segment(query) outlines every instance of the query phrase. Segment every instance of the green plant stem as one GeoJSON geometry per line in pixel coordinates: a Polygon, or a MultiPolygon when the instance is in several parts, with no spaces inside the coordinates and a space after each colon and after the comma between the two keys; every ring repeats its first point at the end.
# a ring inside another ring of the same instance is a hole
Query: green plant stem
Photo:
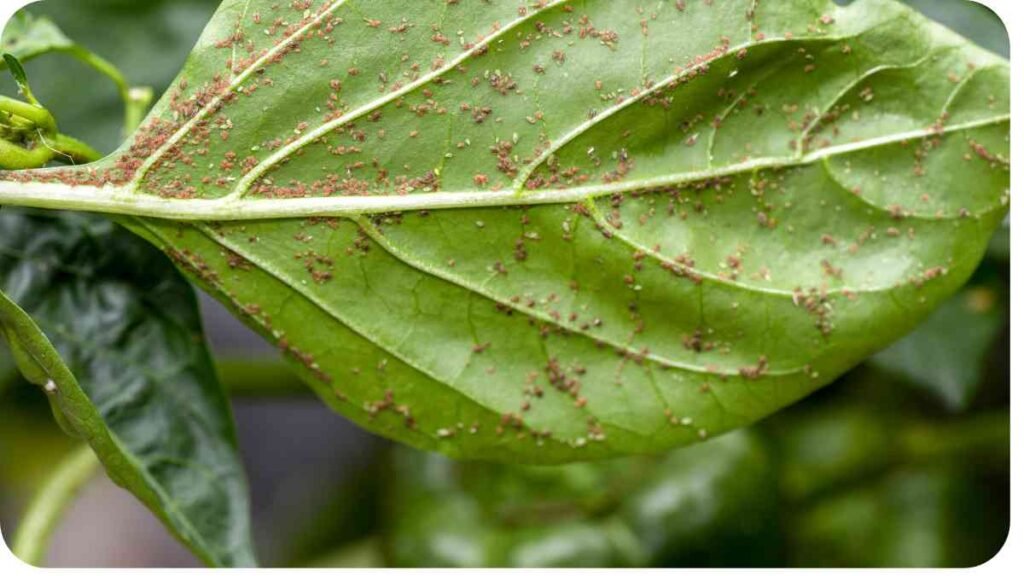
{"type": "Polygon", "coordinates": [[[80,490],[95,474],[99,468],[99,462],[89,445],[83,445],[72,452],[60,463],[47,482],[29,504],[14,538],[12,550],[17,557],[32,566],[40,566],[44,560],[52,536],[65,511],[80,490]]]}
{"type": "Polygon", "coordinates": [[[56,131],[57,126],[55,121],[49,111],[42,107],[7,96],[0,94],[0,112],[4,112],[10,115],[22,117],[27,120],[45,130],[52,131],[56,131]]]}
{"type": "Polygon", "coordinates": [[[26,120],[31,124],[37,126],[47,132],[56,132],[56,123],[53,117],[48,110],[40,106],[5,96],[0,95],[0,111],[12,116],[20,117],[26,120]]]}
{"type": "Polygon", "coordinates": [[[6,169],[17,170],[36,168],[45,165],[53,160],[74,165],[90,163],[100,159],[102,155],[88,145],[72,137],[61,134],[44,135],[40,132],[39,137],[40,141],[34,148],[26,148],[0,139],[0,166],[6,169]]]}
{"type": "Polygon", "coordinates": [[[53,155],[52,151],[41,145],[31,149],[24,148],[1,139],[0,140],[0,166],[6,169],[15,170],[27,169],[44,165],[48,162],[53,155]]]}
{"type": "Polygon", "coordinates": [[[107,77],[114,82],[125,105],[124,136],[128,136],[139,124],[152,99],[152,91],[147,88],[132,88],[118,68],[103,58],[80,46],[75,45],[67,50],[68,54],[107,77]]]}
{"type": "Polygon", "coordinates": [[[234,398],[246,398],[304,396],[310,393],[309,389],[284,362],[273,360],[251,359],[238,359],[217,360],[216,368],[220,382],[234,398]]]}
{"type": "Polygon", "coordinates": [[[64,161],[74,164],[80,164],[94,162],[102,158],[103,155],[87,144],[73,137],[62,134],[57,134],[46,139],[46,143],[50,146],[60,155],[64,156],[64,161]]]}
{"type": "Polygon", "coordinates": [[[122,95],[125,100],[125,117],[123,130],[123,134],[126,139],[138,128],[145,116],[153,99],[153,92],[151,88],[147,87],[131,87],[126,94],[122,95]]]}
{"type": "Polygon", "coordinates": [[[81,141],[58,132],[55,120],[46,108],[0,95],[0,118],[6,131],[12,134],[31,134],[39,140],[33,148],[27,148],[13,142],[0,138],[0,167],[16,170],[37,168],[45,165],[52,160],[72,164],[82,164],[99,160],[102,156],[99,152],[81,141]]]}
{"type": "Polygon", "coordinates": [[[311,561],[304,567],[309,568],[383,568],[387,566],[384,556],[382,543],[378,537],[370,537],[365,539],[350,543],[332,552],[311,561]]]}
{"type": "Polygon", "coordinates": [[[923,422],[908,425],[900,436],[902,451],[908,459],[916,461],[957,460],[967,459],[1004,465],[1009,452],[1010,440],[1010,415],[1008,409],[982,413],[946,422],[923,422]]]}

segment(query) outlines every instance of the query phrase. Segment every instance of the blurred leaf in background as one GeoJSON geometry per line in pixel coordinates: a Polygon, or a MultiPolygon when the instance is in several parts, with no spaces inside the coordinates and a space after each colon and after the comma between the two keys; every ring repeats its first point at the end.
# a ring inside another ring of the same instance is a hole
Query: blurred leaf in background
{"type": "Polygon", "coordinates": [[[385,540],[387,557],[397,566],[464,566],[524,567],[773,565],[781,559],[777,554],[773,465],[763,441],[753,432],[739,431],[664,456],[632,458],[550,467],[528,467],[482,463],[456,463],[441,456],[403,448],[395,448],[391,488],[385,499],[390,529],[385,540]]]}
{"type": "MultiPolygon", "coordinates": [[[[441,456],[396,447],[392,480],[383,500],[388,520],[379,551],[394,566],[665,566],[966,567],[986,561],[1000,549],[1009,530],[1009,413],[1006,407],[975,409],[951,417],[919,388],[886,372],[860,368],[829,389],[755,427],[664,455],[543,468],[453,462],[441,456]]],[[[1005,373],[984,383],[996,387],[1005,386],[1005,373]]],[[[369,544],[352,549],[365,553],[369,544]]]]}
{"type": "MultiPolygon", "coordinates": [[[[219,0],[46,0],[34,3],[26,10],[36,16],[49,18],[75,43],[113,63],[133,85],[151,87],[158,98],[179,71],[204,26],[219,4],[219,0]]],[[[36,95],[58,119],[63,132],[81,138],[102,152],[110,152],[121,143],[124,112],[117,86],[97,75],[94,69],[62,54],[32,59],[25,64],[36,95]]],[[[0,81],[0,92],[11,94],[14,87],[6,73],[0,81]]]]}
{"type": "Polygon", "coordinates": [[[0,398],[5,391],[14,381],[17,376],[15,367],[9,353],[6,349],[0,349],[0,398]]]}
{"type": "Polygon", "coordinates": [[[76,45],[47,17],[37,17],[31,13],[23,10],[15,14],[6,24],[0,37],[0,45],[6,53],[10,53],[23,63],[43,54],[58,51],[71,51],[76,45]]]}
{"type": "MultiPolygon", "coordinates": [[[[824,567],[973,566],[990,558],[1003,545],[1009,530],[1009,413],[1007,405],[969,409],[954,415],[933,400],[928,390],[886,371],[859,367],[833,390],[817,396],[761,424],[774,440],[780,464],[779,488],[786,512],[783,522],[787,543],[787,565],[824,567]]],[[[1006,371],[984,379],[982,385],[1003,390],[1008,384],[1006,371]]]]}
{"type": "Polygon", "coordinates": [[[795,521],[792,565],[822,567],[971,567],[986,561],[998,551],[1006,536],[1006,524],[992,521],[1002,513],[1002,503],[986,498],[986,484],[966,473],[953,469],[914,469],[901,470],[814,504],[795,521]]]}
{"type": "Polygon", "coordinates": [[[1000,296],[1000,285],[994,281],[982,284],[972,283],[933,313],[928,320],[909,335],[873,358],[876,364],[901,376],[931,393],[952,411],[962,411],[970,405],[984,376],[990,353],[1006,322],[1006,303],[1000,296]]]}

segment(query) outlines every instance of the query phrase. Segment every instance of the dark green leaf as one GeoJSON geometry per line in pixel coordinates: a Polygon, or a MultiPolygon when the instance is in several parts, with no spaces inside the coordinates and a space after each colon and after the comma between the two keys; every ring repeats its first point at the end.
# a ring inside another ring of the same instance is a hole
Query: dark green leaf
{"type": "Polygon", "coordinates": [[[227,0],[216,14],[175,84],[131,144],[92,172],[39,172],[20,177],[51,182],[0,187],[0,200],[155,216],[132,225],[287,354],[330,405],[368,428],[411,444],[463,457],[552,462],[664,450],[744,426],[815,390],[906,333],[968,279],[1005,212],[1008,187],[1008,63],[891,0],[861,0],[844,9],[828,1],[675,3],[626,0],[487,3],[227,0]]]}
{"type": "Polygon", "coordinates": [[[5,52],[3,54],[3,60],[15,81],[18,85],[20,93],[32,104],[38,104],[34,97],[27,79],[27,75],[19,60],[12,54],[5,52]]]}
{"type": "Polygon", "coordinates": [[[229,405],[218,384],[203,341],[193,292],[161,254],[105,219],[87,215],[27,213],[5,210],[0,215],[0,288],[11,300],[3,296],[0,323],[26,378],[48,390],[57,413],[71,431],[87,439],[102,460],[111,478],[141,498],[198,557],[213,565],[249,565],[255,562],[250,540],[247,485],[238,455],[229,405]]]}

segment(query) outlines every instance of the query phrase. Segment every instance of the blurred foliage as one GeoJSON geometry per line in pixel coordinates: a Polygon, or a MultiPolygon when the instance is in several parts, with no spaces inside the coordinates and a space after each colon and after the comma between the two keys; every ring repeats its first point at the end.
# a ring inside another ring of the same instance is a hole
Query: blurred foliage
{"type": "MultiPolygon", "coordinates": [[[[145,87],[132,88],[116,66],[82,46],[73,42],[47,16],[38,17],[27,11],[20,11],[7,24],[0,39],[0,47],[4,52],[4,65],[0,65],[0,70],[6,65],[22,86],[22,81],[18,79],[19,72],[23,73],[19,60],[23,62],[43,55],[57,53],[68,55],[110,79],[116,86],[121,98],[125,103],[125,117],[122,127],[122,134],[126,135],[132,132],[140,123],[148,108],[153,96],[152,89],[145,87]]],[[[25,87],[21,86],[24,93],[25,87]]]]}
{"type": "MultiPolygon", "coordinates": [[[[152,87],[157,95],[163,92],[178,72],[204,26],[219,4],[219,0],[47,0],[32,4],[29,11],[38,16],[47,16],[55,22],[66,36],[85,48],[110,60],[133,85],[152,87]]],[[[83,139],[102,152],[112,151],[122,141],[123,105],[116,85],[97,76],[95,71],[83,63],[59,55],[33,58],[24,65],[32,80],[34,92],[59,121],[63,132],[83,139]]],[[[6,77],[0,79],[0,93],[13,94],[14,84],[6,77]]]]}
{"type": "Polygon", "coordinates": [[[10,356],[9,352],[5,349],[0,349],[0,396],[12,384],[17,376],[13,360],[10,356]]]}
{"type": "Polygon", "coordinates": [[[992,520],[1004,510],[981,495],[987,487],[983,481],[962,471],[938,469],[898,470],[876,481],[862,485],[812,505],[795,520],[791,537],[791,565],[823,567],[965,567],[977,565],[991,558],[998,550],[1007,535],[1008,524],[992,520]]]}
{"type": "Polygon", "coordinates": [[[397,566],[437,566],[550,567],[682,565],[767,565],[776,562],[771,543],[775,503],[762,489],[773,482],[772,462],[765,444],[755,433],[740,431],[661,457],[623,459],[552,467],[526,467],[481,463],[457,464],[439,455],[396,447],[387,506],[387,549],[390,560],[397,566]]]}
{"type": "MultiPolygon", "coordinates": [[[[969,38],[980,46],[1005,57],[1009,58],[1009,38],[1005,27],[999,17],[988,8],[980,3],[972,0],[900,0],[904,3],[912,7],[938,22],[969,38]]],[[[856,0],[835,0],[838,5],[849,5],[856,0]]]]}
{"type": "Polygon", "coordinates": [[[985,373],[994,344],[1005,324],[1007,299],[1000,297],[1001,286],[997,277],[987,281],[973,284],[942,305],[927,321],[908,336],[874,357],[874,363],[906,378],[912,383],[931,393],[952,411],[961,411],[969,406],[985,373]]]}
{"type": "Polygon", "coordinates": [[[65,434],[54,424],[47,398],[28,386],[13,386],[6,390],[0,390],[0,455],[0,505],[0,509],[12,506],[16,502],[27,500],[38,486],[40,479],[45,477],[48,471],[78,444],[77,440],[65,434]]]}
{"type": "MultiPolygon", "coordinates": [[[[985,408],[950,418],[906,381],[865,367],[850,374],[833,390],[827,390],[757,426],[658,457],[624,459],[547,468],[452,462],[441,456],[396,447],[385,504],[388,523],[382,533],[383,553],[389,565],[402,567],[481,566],[525,567],[530,566],[828,566],[833,567],[972,566],[989,559],[1001,546],[1008,532],[1009,410],[985,408]]],[[[985,383],[1001,387],[999,378],[985,383]]]]}
{"type": "MultiPolygon", "coordinates": [[[[753,428],[664,456],[545,468],[456,463],[439,456],[396,447],[387,462],[354,475],[292,541],[287,564],[323,566],[438,565],[605,565],[970,566],[987,560],[1003,545],[1009,526],[1009,226],[994,238],[987,258],[969,286],[920,329],[830,387],[753,428]]],[[[32,12],[51,17],[71,39],[115,63],[134,84],[152,86],[159,95],[173,78],[219,0],[47,0],[32,6],[32,12]]],[[[34,390],[17,384],[5,351],[0,352],[0,514],[9,519],[46,473],[75,444],[53,425],[45,399],[34,390]]],[[[62,129],[106,152],[118,146],[123,112],[116,88],[76,61],[42,57],[26,63],[36,93],[60,120],[62,129]]],[[[1009,55],[1008,40],[1003,24],[985,6],[963,0],[904,0],[998,54],[1009,55]]],[[[0,92],[13,93],[14,82],[0,78],[0,92]]]]}

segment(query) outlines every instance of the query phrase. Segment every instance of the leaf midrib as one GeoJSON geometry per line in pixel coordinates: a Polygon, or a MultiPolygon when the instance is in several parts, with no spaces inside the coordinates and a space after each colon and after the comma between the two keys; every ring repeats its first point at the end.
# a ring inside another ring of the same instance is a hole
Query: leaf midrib
{"type": "MultiPolygon", "coordinates": [[[[323,216],[351,216],[365,214],[440,209],[454,209],[574,203],[619,193],[642,192],[674,189],[688,184],[760,170],[796,168],[831,158],[880,146],[937,136],[934,126],[817,150],[802,157],[793,156],[760,158],[716,169],[685,172],[640,180],[558,189],[539,190],[520,195],[510,188],[484,192],[477,190],[438,192],[404,195],[310,197],[290,199],[243,199],[226,197],[207,199],[172,199],[146,194],[137,194],[132,186],[107,186],[73,185],[46,182],[0,181],[0,196],[12,205],[42,208],[88,211],[182,221],[235,221],[301,218],[323,216]]],[[[943,135],[1010,122],[1011,114],[1000,114],[988,118],[942,127],[943,135]]],[[[908,212],[905,217],[926,220],[949,220],[961,218],[957,215],[932,215],[908,212]]],[[[987,209],[973,212],[973,217],[983,217],[1003,208],[996,203],[987,209]]]]}
{"type": "MultiPolygon", "coordinates": [[[[525,23],[572,0],[552,0],[532,12],[517,18],[486,36],[471,49],[462,51],[443,66],[396,90],[388,93],[334,119],[323,123],[275,151],[242,176],[233,190],[222,199],[239,199],[245,197],[256,180],[300,150],[342,126],[360,118],[445,75],[476,54],[482,47],[486,47],[525,23]]],[[[833,36],[825,35],[788,38],[781,36],[747,41],[708,59],[677,68],[674,72],[658,82],[639,90],[563,134],[526,166],[522,168],[511,184],[516,196],[524,195],[526,184],[535,171],[552,155],[566,145],[602,122],[648,97],[677,83],[686,83],[688,74],[754,47],[779,45],[784,46],[795,42],[830,43],[856,38],[858,34],[833,36]]],[[[298,37],[346,4],[348,0],[336,0],[334,4],[324,10],[294,33],[281,41],[239,75],[233,78],[226,89],[211,100],[170,137],[166,143],[144,162],[129,184],[136,192],[141,192],[147,173],[163,156],[191,131],[194,126],[222,103],[224,95],[229,94],[254,72],[260,69],[298,37]]]]}

